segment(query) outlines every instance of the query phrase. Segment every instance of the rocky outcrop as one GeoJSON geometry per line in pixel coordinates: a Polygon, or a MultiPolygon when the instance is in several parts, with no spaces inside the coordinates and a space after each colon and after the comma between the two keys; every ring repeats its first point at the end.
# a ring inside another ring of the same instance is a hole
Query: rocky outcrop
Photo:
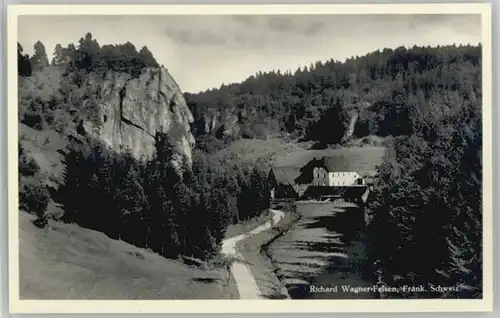
{"type": "Polygon", "coordinates": [[[348,114],[349,121],[342,139],[342,142],[346,142],[350,140],[353,135],[356,125],[359,115],[359,113],[355,110],[351,110],[348,114]]]}
{"type": "Polygon", "coordinates": [[[127,74],[112,72],[108,72],[103,79],[88,79],[86,85],[93,88],[96,97],[93,101],[96,114],[94,118],[85,120],[82,125],[86,133],[98,138],[105,142],[111,149],[121,152],[128,148],[136,158],[143,158],[154,153],[155,136],[157,132],[165,132],[175,148],[175,154],[171,161],[177,168],[186,165],[190,169],[192,161],[192,149],[194,145],[194,138],[191,132],[190,125],[193,121],[193,117],[177,84],[165,68],[146,68],[138,78],[132,78],[127,74]]]}
{"type": "Polygon", "coordinates": [[[201,119],[199,127],[199,134],[213,134],[219,138],[231,136],[235,137],[239,135],[240,132],[241,114],[242,113],[234,114],[229,111],[217,111],[211,114],[205,114],[201,119]]]}
{"type": "Polygon", "coordinates": [[[358,121],[360,114],[370,108],[371,104],[367,102],[361,102],[357,104],[352,104],[345,106],[343,112],[345,117],[347,121],[345,124],[345,132],[342,138],[342,143],[345,143],[351,140],[354,134],[358,121]]]}
{"type": "Polygon", "coordinates": [[[216,136],[219,138],[232,136],[233,137],[238,136],[240,132],[240,127],[238,119],[238,115],[228,114],[225,115],[221,117],[223,118],[218,122],[220,123],[219,127],[215,132],[216,136]]]}

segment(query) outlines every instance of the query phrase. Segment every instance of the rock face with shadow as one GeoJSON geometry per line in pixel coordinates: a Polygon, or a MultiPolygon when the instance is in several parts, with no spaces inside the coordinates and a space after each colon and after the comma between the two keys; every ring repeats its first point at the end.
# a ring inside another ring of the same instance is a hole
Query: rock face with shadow
{"type": "Polygon", "coordinates": [[[182,166],[191,167],[192,161],[192,149],[194,145],[194,138],[192,134],[190,125],[194,120],[179,87],[166,69],[162,68],[145,68],[137,78],[125,73],[107,72],[102,79],[88,77],[83,85],[87,85],[95,97],[84,101],[93,104],[95,116],[82,122],[80,126],[84,133],[100,139],[112,149],[121,152],[128,148],[137,159],[153,155],[156,132],[165,132],[174,148],[174,154],[172,162],[178,169],[182,166]]]}

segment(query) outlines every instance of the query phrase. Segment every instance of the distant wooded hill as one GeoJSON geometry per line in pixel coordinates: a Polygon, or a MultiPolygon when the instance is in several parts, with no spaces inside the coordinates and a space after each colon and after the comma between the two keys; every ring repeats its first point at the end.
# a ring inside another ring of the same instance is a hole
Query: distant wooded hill
{"type": "Polygon", "coordinates": [[[294,72],[260,72],[240,83],[224,85],[219,88],[196,94],[185,93],[185,97],[195,118],[194,133],[201,142],[208,134],[221,139],[266,137],[277,132],[289,134],[293,137],[316,141],[322,145],[343,143],[352,138],[362,138],[370,135],[385,136],[411,135],[428,123],[448,114],[462,102],[477,99],[481,86],[481,45],[454,46],[449,46],[384,49],[340,62],[332,60],[323,63],[317,62],[294,72]]]}

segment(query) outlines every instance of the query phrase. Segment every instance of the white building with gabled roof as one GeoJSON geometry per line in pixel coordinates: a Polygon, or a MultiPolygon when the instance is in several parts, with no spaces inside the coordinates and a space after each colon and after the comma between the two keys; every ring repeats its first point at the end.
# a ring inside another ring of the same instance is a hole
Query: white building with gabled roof
{"type": "Polygon", "coordinates": [[[329,172],[329,182],[330,186],[345,186],[360,185],[364,185],[364,179],[356,172],[351,172],[329,172]]]}
{"type": "Polygon", "coordinates": [[[364,178],[357,171],[341,170],[337,170],[336,164],[331,164],[328,157],[322,157],[324,158],[312,160],[311,163],[314,167],[312,170],[312,178],[311,185],[318,186],[324,186],[337,187],[348,186],[365,185],[364,178]]]}

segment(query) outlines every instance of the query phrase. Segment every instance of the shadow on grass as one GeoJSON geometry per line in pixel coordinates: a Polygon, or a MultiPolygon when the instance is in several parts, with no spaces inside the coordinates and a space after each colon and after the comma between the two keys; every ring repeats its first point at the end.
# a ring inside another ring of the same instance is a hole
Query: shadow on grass
{"type": "Polygon", "coordinates": [[[304,216],[302,221],[292,231],[303,231],[308,234],[295,236],[311,236],[310,239],[297,240],[293,234],[275,246],[280,252],[289,255],[290,259],[272,260],[277,268],[275,272],[280,279],[285,282],[289,294],[292,299],[331,298],[348,298],[347,295],[318,295],[310,292],[310,284],[329,285],[333,283],[335,285],[341,282],[350,282],[361,285],[369,284],[369,275],[363,275],[367,272],[366,261],[366,255],[363,232],[365,228],[363,208],[350,206],[340,208],[335,206],[318,208],[314,206],[308,216],[304,216]]]}
{"type": "Polygon", "coordinates": [[[341,213],[334,213],[333,210],[331,215],[318,216],[311,218],[311,222],[305,225],[305,228],[309,229],[320,228],[324,228],[329,232],[333,232],[345,234],[345,232],[355,231],[364,228],[364,217],[362,209],[357,207],[346,207],[342,209],[345,211],[341,213]]]}
{"type": "Polygon", "coordinates": [[[220,281],[220,279],[216,278],[212,278],[196,277],[198,278],[193,278],[193,281],[207,283],[214,283],[220,281]]]}

